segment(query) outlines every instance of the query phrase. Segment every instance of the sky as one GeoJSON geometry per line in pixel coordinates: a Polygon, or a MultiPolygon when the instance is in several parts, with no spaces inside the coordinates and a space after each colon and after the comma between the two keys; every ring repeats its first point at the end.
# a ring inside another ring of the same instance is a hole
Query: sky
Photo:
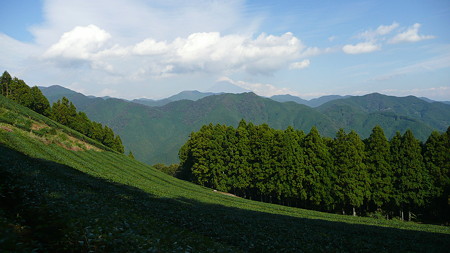
{"type": "Polygon", "coordinates": [[[187,90],[209,91],[219,82],[229,83],[263,96],[289,94],[309,99],[325,95],[362,95],[375,92],[397,96],[413,95],[443,101],[450,101],[450,0],[343,1],[263,1],[151,0],[2,0],[0,31],[0,72],[6,70],[12,75],[24,80],[30,86],[60,85],[87,95],[116,97],[128,99],[145,98],[160,99],[187,90]]]}

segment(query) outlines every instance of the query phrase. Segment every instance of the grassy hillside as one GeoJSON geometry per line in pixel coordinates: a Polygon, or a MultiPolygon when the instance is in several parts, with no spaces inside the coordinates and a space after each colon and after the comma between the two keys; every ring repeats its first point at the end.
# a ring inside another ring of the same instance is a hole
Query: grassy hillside
{"type": "Polygon", "coordinates": [[[58,86],[54,87],[43,88],[43,92],[51,101],[55,101],[63,96],[67,96],[79,110],[86,112],[90,119],[110,126],[115,132],[121,136],[124,146],[133,152],[136,158],[149,164],[162,163],[169,164],[178,162],[178,152],[180,148],[187,140],[190,133],[199,130],[202,125],[212,123],[217,123],[236,126],[241,119],[257,124],[266,123],[276,129],[285,129],[289,126],[308,132],[314,124],[324,136],[334,137],[338,129],[355,130],[364,138],[368,137],[373,127],[378,124],[382,127],[389,138],[397,131],[404,132],[407,128],[412,129],[417,138],[425,140],[434,129],[444,131],[450,124],[450,106],[440,103],[428,103],[417,98],[403,98],[391,97],[378,94],[334,100],[316,108],[312,108],[292,102],[281,103],[257,96],[253,93],[212,95],[195,101],[183,100],[170,103],[160,107],[149,107],[127,101],[116,99],[91,98],[58,86]]]}
{"type": "Polygon", "coordinates": [[[400,251],[445,252],[450,246],[450,227],[337,215],[299,209],[256,202],[222,194],[166,175],[148,166],[121,154],[99,149],[71,149],[56,142],[47,142],[56,130],[61,139],[71,139],[75,143],[87,143],[82,139],[74,138],[70,131],[27,109],[14,104],[0,97],[0,119],[16,117],[16,122],[2,120],[0,127],[0,247],[1,251],[29,252],[34,249],[40,251],[62,251],[135,252],[139,251],[160,252],[272,252],[287,251],[291,252],[344,251],[370,252],[377,251],[400,251]],[[24,128],[19,121],[27,119],[31,122],[26,125],[45,124],[49,126],[48,133],[38,134],[32,129],[24,128]]]}

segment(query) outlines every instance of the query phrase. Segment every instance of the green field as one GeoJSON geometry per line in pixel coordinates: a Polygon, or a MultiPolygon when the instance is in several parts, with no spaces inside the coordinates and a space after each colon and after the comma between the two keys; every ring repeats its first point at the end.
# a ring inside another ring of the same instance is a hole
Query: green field
{"type": "Polygon", "coordinates": [[[0,96],[0,251],[13,252],[81,251],[110,252],[310,252],[447,252],[450,247],[450,227],[338,215],[263,203],[225,195],[169,176],[149,166],[118,153],[103,150],[103,146],[45,118],[0,96]]]}

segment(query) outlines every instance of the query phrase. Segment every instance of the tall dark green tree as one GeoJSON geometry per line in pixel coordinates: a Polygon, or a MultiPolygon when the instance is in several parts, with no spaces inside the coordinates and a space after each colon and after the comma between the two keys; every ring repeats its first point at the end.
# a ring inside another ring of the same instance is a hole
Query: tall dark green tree
{"type": "Polygon", "coordinates": [[[399,141],[397,134],[391,142],[391,153],[393,156],[393,163],[396,175],[395,189],[396,201],[399,208],[401,218],[404,219],[404,211],[408,210],[408,220],[412,219],[412,211],[418,207],[423,207],[427,200],[428,194],[431,188],[429,179],[429,175],[426,170],[421,153],[421,146],[418,140],[414,136],[411,130],[407,130],[399,141]]]}
{"type": "Polygon", "coordinates": [[[76,113],[76,109],[72,103],[65,97],[61,98],[63,99],[57,101],[57,102],[53,103],[52,109],[52,113],[51,118],[56,121],[64,125],[71,127],[73,127],[75,121],[76,113]]]}
{"type": "Polygon", "coordinates": [[[364,150],[364,144],[356,132],[352,131],[348,134],[345,133],[343,129],[340,129],[334,141],[333,149],[334,167],[334,172],[336,179],[334,186],[334,193],[338,202],[344,209],[349,206],[352,207],[354,217],[356,214],[356,208],[360,208],[369,195],[369,177],[364,161],[365,157],[364,150]]]}
{"type": "Polygon", "coordinates": [[[287,200],[289,205],[290,201],[295,199],[306,199],[307,194],[303,186],[305,178],[305,159],[303,150],[301,146],[301,142],[304,137],[304,133],[301,131],[295,131],[292,127],[288,127],[282,134],[282,138],[280,142],[282,149],[278,157],[280,166],[284,171],[282,179],[283,191],[280,191],[287,200]]]}
{"type": "Polygon", "coordinates": [[[433,131],[427,140],[424,146],[424,159],[427,170],[430,176],[431,184],[430,199],[432,197],[433,203],[428,210],[436,217],[443,216],[441,217],[450,216],[449,204],[450,184],[450,143],[448,139],[448,135],[450,132],[450,126],[446,133],[441,134],[437,131],[433,131]]]}
{"type": "Polygon", "coordinates": [[[368,173],[370,176],[370,201],[378,208],[386,207],[391,201],[393,190],[394,176],[390,159],[390,149],[389,142],[385,136],[383,129],[379,126],[375,126],[372,130],[371,134],[366,140],[365,151],[365,158],[364,162],[367,168],[368,173]]]}
{"type": "Polygon", "coordinates": [[[0,79],[0,91],[3,96],[8,97],[10,93],[10,86],[12,79],[11,75],[6,71],[5,70],[0,79]]]}
{"type": "Polygon", "coordinates": [[[329,208],[334,204],[331,196],[332,174],[332,170],[333,164],[331,154],[328,148],[316,127],[312,127],[309,133],[307,134],[302,143],[302,147],[304,152],[305,174],[304,186],[306,193],[306,205],[312,207],[324,207],[329,208]]]}
{"type": "Polygon", "coordinates": [[[30,87],[22,80],[15,77],[14,77],[10,83],[9,86],[9,93],[7,97],[16,102],[26,107],[31,108],[32,102],[33,104],[33,98],[32,96],[30,87]]]}
{"type": "Polygon", "coordinates": [[[232,139],[228,141],[230,141],[232,152],[230,152],[230,162],[228,166],[230,183],[231,183],[234,193],[241,195],[245,197],[250,194],[248,189],[250,188],[252,167],[249,162],[250,155],[249,136],[247,128],[247,123],[242,119],[239,124],[232,139]]]}
{"type": "Polygon", "coordinates": [[[50,116],[51,114],[51,109],[50,104],[47,98],[43,95],[41,91],[37,86],[33,86],[30,91],[32,99],[32,101],[30,107],[32,110],[45,116],[50,116]]]}

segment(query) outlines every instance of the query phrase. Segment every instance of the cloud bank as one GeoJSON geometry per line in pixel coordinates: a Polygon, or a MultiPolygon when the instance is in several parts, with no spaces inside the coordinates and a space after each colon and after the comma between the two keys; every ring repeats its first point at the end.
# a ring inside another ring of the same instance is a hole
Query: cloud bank
{"type": "MultiPolygon", "coordinates": [[[[279,36],[273,35],[261,34],[255,38],[239,34],[222,35],[218,32],[193,33],[186,37],[179,37],[171,41],[159,41],[152,38],[148,38],[133,45],[122,45],[114,44],[112,36],[106,31],[94,25],[78,26],[62,35],[58,42],[52,45],[43,55],[44,59],[56,62],[78,63],[82,60],[93,68],[103,68],[108,71],[117,71],[119,74],[121,69],[135,69],[134,75],[165,76],[189,72],[207,72],[222,73],[242,70],[252,74],[269,74],[289,65],[293,61],[297,59],[305,47],[299,39],[289,32],[279,36]]],[[[309,66],[309,59],[301,62],[294,63],[294,68],[303,68],[309,66]]]]}

